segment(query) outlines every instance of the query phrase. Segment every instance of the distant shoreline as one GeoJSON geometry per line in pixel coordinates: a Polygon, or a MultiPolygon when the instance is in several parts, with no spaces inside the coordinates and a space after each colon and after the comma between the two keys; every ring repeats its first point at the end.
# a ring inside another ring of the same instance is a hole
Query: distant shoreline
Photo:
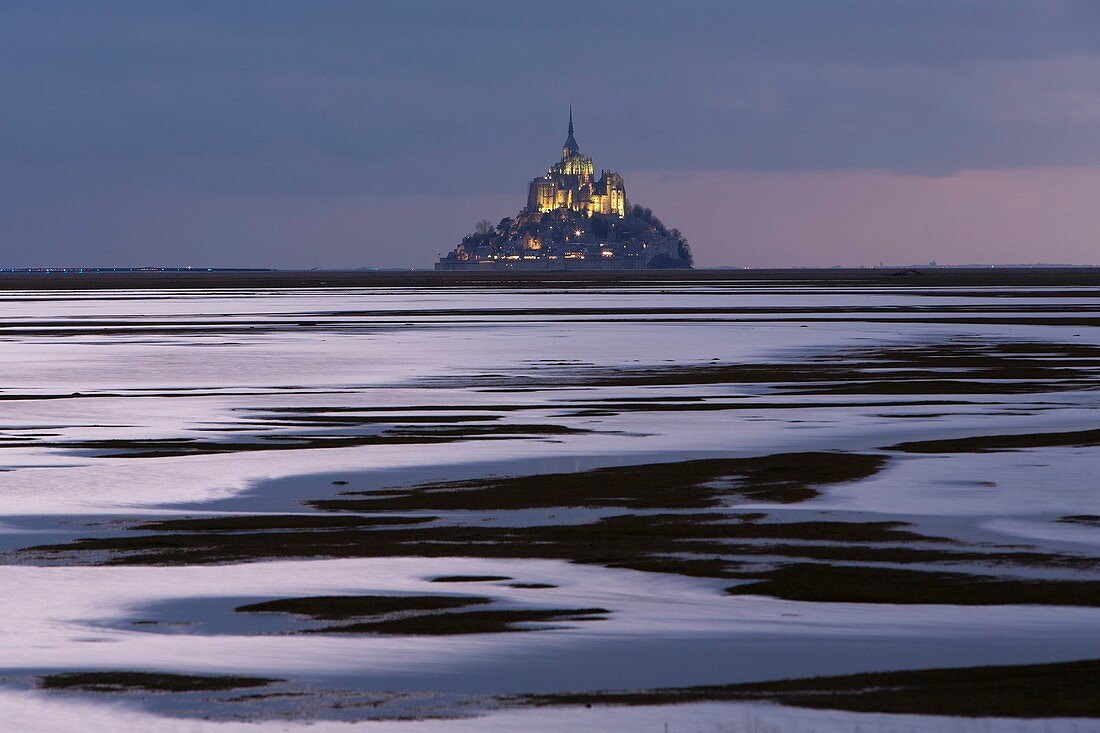
{"type": "Polygon", "coordinates": [[[28,272],[24,271],[0,272],[0,291],[27,290],[167,289],[236,288],[427,287],[513,286],[517,287],[592,286],[625,283],[659,283],[686,282],[724,284],[728,286],[777,283],[827,287],[998,286],[1100,286],[1100,267],[1066,267],[897,268],[713,269],[677,270],[469,272],[322,270],[308,271],[280,270],[141,270],[28,272]]]}

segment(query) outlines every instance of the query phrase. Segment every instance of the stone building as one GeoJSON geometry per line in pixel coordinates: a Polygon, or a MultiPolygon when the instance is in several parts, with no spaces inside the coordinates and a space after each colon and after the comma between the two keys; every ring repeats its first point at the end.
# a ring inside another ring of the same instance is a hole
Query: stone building
{"type": "Polygon", "coordinates": [[[550,168],[544,176],[534,179],[530,184],[526,210],[531,213],[542,213],[562,209],[584,213],[590,216],[596,214],[611,215],[623,218],[627,209],[625,187],[621,175],[612,171],[601,171],[600,179],[595,179],[593,162],[591,158],[582,154],[575,139],[572,112],[570,107],[568,134],[562,149],[562,159],[550,168]]]}
{"type": "Polygon", "coordinates": [[[526,204],[515,217],[504,217],[496,226],[485,219],[450,252],[440,258],[435,267],[440,270],[547,270],[580,269],[626,270],[692,266],[690,248],[678,229],[669,229],[648,209],[628,204],[622,176],[612,171],[603,171],[596,179],[592,159],[582,154],[575,138],[572,111],[570,107],[568,132],[560,160],[545,175],[530,182],[526,204]]]}

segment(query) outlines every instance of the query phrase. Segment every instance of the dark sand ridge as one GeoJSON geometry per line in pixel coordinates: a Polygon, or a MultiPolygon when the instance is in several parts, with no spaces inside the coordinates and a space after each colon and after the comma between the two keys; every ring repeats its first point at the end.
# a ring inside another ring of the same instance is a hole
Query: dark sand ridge
{"type": "Polygon", "coordinates": [[[50,690],[76,690],[96,692],[122,692],[136,690],[154,692],[206,692],[268,686],[283,680],[269,678],[232,676],[188,675],[132,671],[111,671],[107,672],[78,672],[44,675],[38,678],[39,688],[50,690]]]}
{"type": "Polygon", "coordinates": [[[579,609],[506,609],[410,616],[354,623],[318,629],[310,633],[340,633],[433,636],[518,632],[528,632],[536,629],[516,625],[523,623],[554,623],[559,625],[603,619],[610,611],[600,608],[583,608],[579,609]]]}
{"type": "Polygon", "coordinates": [[[381,511],[509,510],[563,506],[642,508],[706,508],[720,506],[724,498],[736,494],[741,500],[786,503],[802,501],[818,495],[816,486],[873,475],[884,463],[885,457],[856,454],[806,453],[758,458],[701,460],[596,469],[583,474],[566,473],[437,483],[412,488],[362,492],[343,491],[343,498],[310,502],[312,506],[326,510],[381,511]]]}
{"type": "Polygon", "coordinates": [[[1003,286],[1084,287],[1100,286],[1100,267],[1026,267],[923,268],[899,267],[893,268],[767,269],[604,271],[492,272],[462,273],[425,271],[195,271],[181,272],[8,272],[0,274],[0,290],[90,290],[120,288],[143,289],[178,288],[200,289],[223,288],[408,287],[600,287],[610,285],[654,285],[683,283],[739,285],[757,287],[768,284],[826,287],[1003,286]]]}
{"type": "MultiPolygon", "coordinates": [[[[1046,664],[1012,665],[868,673],[765,682],[658,689],[496,697],[488,700],[452,700],[475,714],[486,702],[493,707],[525,706],[662,705],[719,701],[742,702],[764,701],[806,708],[882,713],[976,717],[1047,718],[1094,718],[1100,716],[1100,659],[1046,664]]],[[[102,693],[146,692],[163,693],[191,693],[267,687],[283,681],[271,678],[191,675],[135,671],[99,671],[42,675],[37,678],[38,687],[48,690],[71,690],[102,693]]],[[[327,694],[316,700],[308,691],[282,688],[269,693],[263,691],[238,697],[208,700],[204,707],[209,712],[211,702],[229,706],[222,714],[239,720],[243,711],[234,705],[284,697],[310,698],[311,705],[358,706],[373,711],[394,701],[392,695],[372,694],[332,699],[327,694]]],[[[424,714],[413,709],[400,714],[381,712],[382,718],[420,717],[424,714]]],[[[440,715],[438,709],[427,714],[440,715]]]]}
{"type": "MultiPolygon", "coordinates": [[[[601,608],[545,609],[515,608],[466,610],[471,607],[492,604],[492,599],[487,597],[438,595],[405,596],[364,595],[360,596],[323,596],[274,600],[237,607],[235,611],[243,613],[274,613],[289,614],[314,620],[343,622],[296,631],[305,634],[389,634],[433,636],[536,631],[555,627],[551,624],[571,623],[603,619],[611,611],[601,608]]],[[[475,582],[472,577],[451,580],[446,582],[475,582]]]]}
{"type": "MultiPolygon", "coordinates": [[[[340,414],[325,414],[323,410],[318,414],[304,414],[306,410],[298,410],[293,414],[264,415],[262,410],[257,410],[255,419],[237,421],[233,424],[238,426],[289,427],[307,426],[311,428],[322,427],[349,427],[374,425],[415,424],[428,424],[486,422],[502,419],[500,415],[486,414],[452,415],[448,414],[414,414],[410,415],[388,414],[379,416],[340,414]]],[[[355,412],[356,408],[344,408],[344,412],[355,412]]],[[[400,413],[401,408],[387,410],[392,413],[400,413]]]]}
{"type": "Polygon", "coordinates": [[[446,575],[444,576],[438,576],[430,579],[429,582],[436,583],[472,583],[491,582],[508,581],[513,579],[507,576],[485,575],[446,575]]]}
{"type": "Polygon", "coordinates": [[[1100,516],[1096,515],[1074,515],[1062,517],[1059,521],[1066,523],[1082,524],[1083,525],[1100,527],[1100,516]]]}
{"type": "Polygon", "coordinates": [[[722,508],[740,501],[798,502],[813,497],[822,486],[874,475],[886,458],[880,455],[817,453],[601,469],[581,473],[496,478],[412,487],[314,502],[319,509],[364,513],[414,511],[441,515],[458,507],[487,511],[582,506],[627,508],[637,513],[606,517],[587,524],[508,527],[437,523],[356,527],[332,526],[256,531],[246,516],[240,528],[233,528],[234,517],[171,520],[135,525],[135,529],[157,533],[117,537],[95,537],[27,550],[23,557],[61,558],[68,562],[119,564],[195,564],[300,557],[384,557],[388,556],[550,558],[650,571],[742,580],[731,592],[774,595],[779,598],[900,603],[958,603],[967,596],[989,603],[1032,603],[1100,605],[1100,581],[995,577],[989,574],[894,567],[908,564],[954,566],[1057,568],[1096,572],[1096,558],[975,545],[919,534],[900,521],[841,522],[822,512],[816,521],[764,521],[765,515],[722,508]],[[870,568],[842,564],[851,562],[877,564],[870,568]],[[829,582],[831,572],[846,582],[829,582]]]}
{"type": "Polygon", "coordinates": [[[184,519],[175,519],[146,522],[133,527],[144,531],[205,532],[232,531],[230,532],[310,529],[314,530],[353,527],[420,524],[433,521],[436,517],[396,516],[367,517],[353,515],[291,514],[287,515],[239,515],[184,519]]]}
{"type": "Polygon", "coordinates": [[[321,596],[268,601],[239,606],[234,610],[246,613],[283,613],[299,615],[319,620],[346,620],[404,612],[447,610],[492,603],[492,599],[480,596],[414,595],[402,596],[362,595],[358,596],[321,596]]]}
{"type": "Polygon", "coordinates": [[[962,438],[907,442],[891,446],[891,450],[915,453],[979,453],[1005,451],[1042,447],[1090,447],[1100,445],[1100,429],[1072,431],[981,436],[962,438]]]}
{"type": "Polygon", "coordinates": [[[833,601],[857,603],[882,603],[976,605],[994,605],[999,604],[1100,606],[1100,581],[1020,580],[960,573],[950,573],[871,567],[811,564],[790,564],[761,574],[761,581],[730,587],[726,592],[732,595],[769,595],[797,601],[833,601]]]}
{"type": "Polygon", "coordinates": [[[1100,718],[1100,659],[1064,663],[939,669],[863,674],[757,683],[632,691],[530,696],[512,699],[523,703],[539,705],[655,705],[707,701],[767,701],[800,707],[865,712],[976,717],[1051,718],[1100,718]]]}
{"type": "Polygon", "coordinates": [[[0,401],[36,401],[43,400],[117,398],[137,399],[150,397],[155,398],[178,398],[220,396],[258,396],[306,394],[311,395],[341,395],[355,392],[355,389],[311,389],[298,386],[284,386],[276,385],[260,389],[244,391],[238,390],[224,390],[214,387],[200,390],[195,388],[179,389],[167,391],[155,391],[136,389],[128,389],[124,391],[98,391],[63,393],[10,393],[0,394],[0,401]]]}
{"type": "MultiPolygon", "coordinates": [[[[214,441],[191,438],[144,439],[111,439],[36,443],[37,447],[93,452],[94,457],[113,458],[151,458],[277,450],[294,450],[353,447],[358,446],[449,443],[461,441],[539,439],[549,436],[586,433],[591,430],[548,424],[501,424],[497,425],[465,425],[461,428],[441,427],[394,427],[375,434],[361,435],[318,435],[314,433],[298,435],[283,433],[255,436],[255,440],[214,441]]],[[[26,440],[0,442],[0,448],[26,446],[26,440]]]]}

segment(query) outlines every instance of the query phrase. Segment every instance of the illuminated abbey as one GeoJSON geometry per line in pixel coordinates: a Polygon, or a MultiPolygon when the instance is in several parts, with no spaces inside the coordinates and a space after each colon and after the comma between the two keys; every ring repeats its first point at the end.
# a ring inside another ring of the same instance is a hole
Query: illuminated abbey
{"type": "Polygon", "coordinates": [[[466,270],[639,269],[692,267],[691,251],[678,229],[667,229],[651,210],[628,202],[622,176],[615,171],[602,171],[597,180],[592,159],[582,154],[574,135],[573,115],[570,107],[567,138],[561,149],[561,159],[528,185],[527,204],[515,217],[505,217],[496,225],[485,219],[450,252],[441,258],[435,266],[437,270],[466,270]]]}
{"type": "Polygon", "coordinates": [[[559,209],[566,209],[591,215],[595,214],[612,215],[621,218],[625,216],[626,202],[625,188],[622,177],[616,172],[602,171],[599,180],[594,180],[594,166],[591,157],[582,155],[574,136],[573,115],[570,107],[568,135],[563,147],[561,160],[549,169],[545,176],[534,179],[529,186],[527,210],[531,212],[549,212],[559,209]]]}

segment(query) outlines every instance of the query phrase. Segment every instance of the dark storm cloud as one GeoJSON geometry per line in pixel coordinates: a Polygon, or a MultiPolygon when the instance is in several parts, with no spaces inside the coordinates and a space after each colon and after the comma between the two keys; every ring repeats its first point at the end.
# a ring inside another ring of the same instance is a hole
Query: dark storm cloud
{"type": "Polygon", "coordinates": [[[961,169],[1100,164],[1100,5],[1086,2],[719,2],[545,3],[200,1],[178,2],[9,2],[0,2],[0,174],[0,211],[19,205],[19,221],[33,224],[35,207],[131,191],[171,190],[194,196],[306,196],[522,194],[522,185],[550,162],[563,134],[566,103],[575,102],[580,144],[601,163],[627,172],[696,170],[781,171],[871,168],[942,176],[961,169]]]}

